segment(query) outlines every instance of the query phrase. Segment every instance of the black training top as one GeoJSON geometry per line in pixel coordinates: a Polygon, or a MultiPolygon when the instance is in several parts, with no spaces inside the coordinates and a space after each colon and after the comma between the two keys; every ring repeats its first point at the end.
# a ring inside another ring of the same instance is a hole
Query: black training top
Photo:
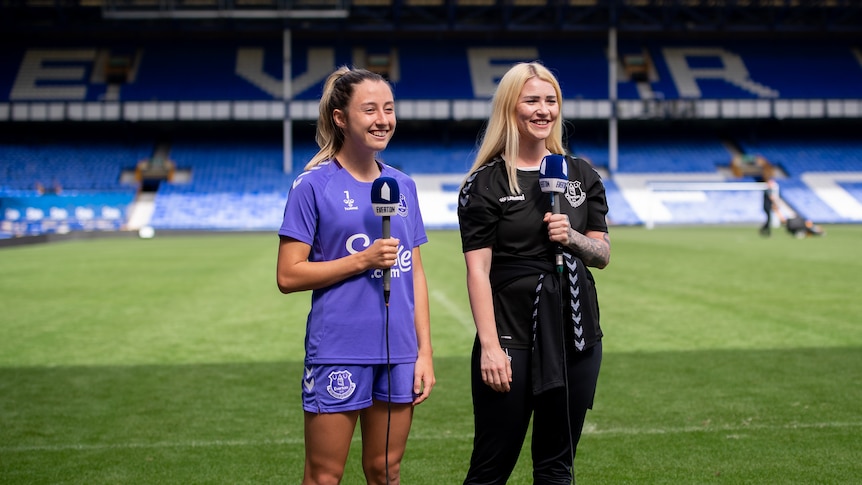
{"type": "MultiPolygon", "coordinates": [[[[551,211],[551,194],[541,192],[539,184],[539,171],[518,170],[518,180],[522,193],[513,196],[509,191],[508,180],[504,160],[497,158],[470,175],[459,196],[458,214],[463,252],[488,247],[492,249],[492,273],[496,265],[505,265],[520,260],[543,261],[553,266],[556,245],[549,240],[546,225],[543,221],[544,213],[551,211]]],[[[568,189],[561,197],[561,213],[568,214],[573,229],[583,234],[588,231],[607,232],[606,216],[608,209],[604,187],[598,173],[585,160],[566,156],[568,165],[568,189]]],[[[522,278],[494,292],[495,315],[502,346],[512,348],[530,348],[532,337],[532,316],[537,280],[533,277],[522,278]]]]}

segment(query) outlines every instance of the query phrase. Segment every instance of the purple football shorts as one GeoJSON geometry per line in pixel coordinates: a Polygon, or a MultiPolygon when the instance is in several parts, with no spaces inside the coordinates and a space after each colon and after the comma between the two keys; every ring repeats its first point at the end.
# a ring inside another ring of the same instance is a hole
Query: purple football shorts
{"type": "Polygon", "coordinates": [[[391,364],[391,396],[388,391],[387,364],[365,365],[328,364],[305,366],[302,382],[302,398],[304,411],[316,413],[331,413],[353,411],[370,407],[373,400],[396,403],[411,403],[416,396],[413,392],[414,364],[391,364]]]}

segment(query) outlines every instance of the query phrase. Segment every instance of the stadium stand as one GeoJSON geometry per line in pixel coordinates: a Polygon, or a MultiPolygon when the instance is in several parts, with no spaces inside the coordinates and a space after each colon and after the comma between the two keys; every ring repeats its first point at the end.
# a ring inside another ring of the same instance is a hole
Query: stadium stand
{"type": "Polygon", "coordinates": [[[3,187],[18,190],[33,190],[37,181],[47,188],[49,184],[59,183],[65,191],[91,191],[120,189],[120,178],[122,169],[135,166],[138,161],[148,157],[151,147],[144,144],[131,146],[99,140],[95,143],[63,143],[45,144],[44,141],[23,143],[14,142],[0,145],[0,157],[3,161],[2,170],[3,187]]]}
{"type": "Polygon", "coordinates": [[[862,165],[862,138],[848,134],[839,137],[829,133],[808,134],[804,139],[773,134],[766,137],[760,136],[757,141],[750,142],[743,140],[741,144],[747,152],[760,154],[776,165],[780,166],[789,174],[797,176],[809,171],[840,172],[849,172],[858,171],[862,165]]]}
{"type": "Polygon", "coordinates": [[[159,186],[155,200],[155,211],[149,224],[156,229],[192,229],[259,230],[271,229],[280,222],[284,204],[293,176],[283,170],[283,147],[280,139],[274,138],[269,140],[250,140],[218,142],[191,139],[177,140],[171,144],[169,155],[178,167],[188,169],[190,173],[189,181],[182,183],[164,183],[159,186]]]}
{"type": "Polygon", "coordinates": [[[399,131],[380,159],[418,178],[428,227],[452,228],[455,224],[455,191],[470,165],[497,78],[514,61],[540,59],[557,73],[563,86],[567,139],[572,152],[589,160],[606,180],[611,224],[698,223],[750,223],[762,220],[757,172],[734,175],[731,162],[759,155],[781,171],[782,199],[792,210],[819,223],[862,223],[862,145],[854,125],[862,116],[862,59],[860,7],[845,3],[795,8],[792,4],[719,9],[714,2],[643,1],[616,11],[617,1],[576,1],[549,10],[544,2],[383,1],[323,2],[171,2],[155,10],[147,2],[46,2],[37,7],[23,2],[0,3],[0,195],[3,209],[0,235],[7,237],[52,231],[134,229],[146,223],[162,230],[275,230],[291,182],[314,152],[313,127],[322,80],[338,64],[352,64],[379,70],[392,81],[398,103],[399,131]],[[153,180],[141,179],[140,162],[167,160],[179,172],[153,180]],[[63,188],[55,206],[37,208],[51,200],[34,192],[36,183],[63,188]],[[107,206],[105,224],[83,224],[74,217],[79,206],[85,216],[107,206]],[[619,33],[616,68],[607,67],[610,27],[619,33]],[[84,201],[113,196],[121,197],[101,204],[84,201]],[[611,120],[618,144],[610,147],[611,120]],[[47,14],[46,5],[64,15],[47,14]]]}
{"type": "Polygon", "coordinates": [[[0,235],[7,237],[14,235],[33,235],[81,230],[119,230],[125,226],[129,206],[134,199],[137,187],[120,182],[123,168],[133,167],[137,161],[148,156],[148,146],[140,143],[117,143],[101,140],[96,143],[89,143],[64,137],[58,140],[44,137],[17,137],[0,143],[0,235]]]}

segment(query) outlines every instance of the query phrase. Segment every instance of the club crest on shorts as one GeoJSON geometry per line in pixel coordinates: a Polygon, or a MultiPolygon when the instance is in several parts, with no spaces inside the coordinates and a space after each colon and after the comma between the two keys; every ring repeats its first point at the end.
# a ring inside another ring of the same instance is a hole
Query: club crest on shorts
{"type": "Polygon", "coordinates": [[[576,208],[583,204],[586,199],[586,195],[581,186],[581,181],[576,180],[574,181],[569,181],[565,193],[565,197],[572,207],[576,208]]]}
{"type": "Polygon", "coordinates": [[[353,393],[357,385],[352,380],[352,374],[346,370],[334,371],[329,374],[329,384],[327,388],[328,393],[333,397],[337,399],[342,400],[349,398],[353,393]]]}

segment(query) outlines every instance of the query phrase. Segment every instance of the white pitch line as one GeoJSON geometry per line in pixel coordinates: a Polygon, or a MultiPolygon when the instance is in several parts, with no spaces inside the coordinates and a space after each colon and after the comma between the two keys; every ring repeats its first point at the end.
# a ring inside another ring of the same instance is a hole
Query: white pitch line
{"type": "Polygon", "coordinates": [[[441,306],[463,327],[467,330],[472,332],[475,331],[471,315],[461,310],[461,307],[455,304],[442,292],[438,290],[430,290],[430,296],[441,306]]]}
{"type": "MultiPolygon", "coordinates": [[[[0,447],[0,453],[12,453],[70,451],[78,450],[82,451],[124,449],[198,448],[225,447],[246,447],[268,445],[298,445],[303,443],[303,438],[286,438],[275,440],[225,440],[141,443],[44,445],[9,447],[0,447]]],[[[828,422],[824,423],[792,423],[781,425],[748,425],[744,424],[715,426],[666,428],[620,428],[596,429],[594,425],[587,425],[583,431],[583,435],[624,435],[629,436],[663,434],[675,434],[783,430],[826,429],[857,428],[862,426],[862,422],[828,422]]],[[[421,433],[410,433],[410,441],[425,441],[456,440],[469,441],[473,439],[473,434],[461,434],[457,435],[442,433],[433,434],[421,433]]],[[[357,442],[361,438],[357,436],[352,439],[357,442]]]]}
{"type": "Polygon", "coordinates": [[[862,427],[862,422],[827,422],[825,423],[792,423],[780,425],[752,424],[693,426],[674,428],[620,428],[596,429],[594,425],[586,424],[582,434],[597,435],[635,435],[668,434],[703,433],[718,432],[730,432],[772,430],[820,429],[833,428],[849,428],[862,427]]]}
{"type": "Polygon", "coordinates": [[[239,447],[269,445],[280,445],[303,444],[303,438],[295,438],[293,439],[265,440],[223,440],[201,441],[173,442],[137,443],[93,444],[43,445],[0,448],[0,452],[59,451],[79,450],[83,451],[121,449],[154,449],[177,448],[199,448],[222,447],[239,447]]]}

